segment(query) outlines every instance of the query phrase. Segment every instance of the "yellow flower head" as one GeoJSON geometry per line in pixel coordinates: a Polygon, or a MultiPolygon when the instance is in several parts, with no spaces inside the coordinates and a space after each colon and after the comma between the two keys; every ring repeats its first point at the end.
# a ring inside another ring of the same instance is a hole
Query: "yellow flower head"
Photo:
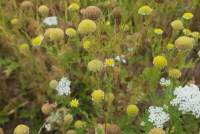
{"type": "Polygon", "coordinates": [[[79,120],[75,122],[75,127],[77,128],[81,128],[83,126],[83,122],[79,120]]]}
{"type": "Polygon", "coordinates": [[[74,99],[75,100],[72,100],[70,104],[72,108],[73,107],[77,107],[79,103],[78,100],[74,99]]]}
{"type": "Polygon", "coordinates": [[[49,12],[49,8],[45,5],[41,5],[38,9],[39,12],[43,14],[47,14],[49,12]]]}
{"type": "Polygon", "coordinates": [[[182,74],[180,70],[176,69],[173,69],[169,71],[170,76],[174,77],[175,78],[179,78],[182,74]]]}
{"type": "Polygon", "coordinates": [[[186,35],[190,35],[191,33],[190,29],[183,29],[183,33],[186,35]]]}
{"type": "Polygon", "coordinates": [[[29,127],[28,127],[25,125],[18,125],[14,130],[14,134],[29,134],[30,132],[29,131],[29,127]]]}
{"type": "Polygon", "coordinates": [[[11,22],[11,24],[17,24],[18,23],[18,19],[14,18],[16,19],[12,19],[11,22]]]}
{"type": "Polygon", "coordinates": [[[129,26],[127,25],[123,25],[125,26],[122,26],[123,31],[128,31],[129,30],[129,26]]]}
{"type": "Polygon", "coordinates": [[[162,34],[163,32],[163,30],[161,29],[156,29],[153,31],[157,34],[162,34]]]}
{"type": "Polygon", "coordinates": [[[97,27],[95,22],[91,20],[87,19],[86,19],[82,21],[81,21],[79,25],[78,26],[78,32],[82,34],[89,34],[95,31],[96,31],[97,27]]]}
{"type": "Polygon", "coordinates": [[[109,58],[111,59],[106,59],[104,64],[106,65],[104,66],[114,66],[115,64],[115,60],[114,62],[113,58],[109,58]]]}
{"type": "Polygon", "coordinates": [[[182,30],[183,28],[183,24],[180,20],[176,20],[172,22],[171,21],[171,25],[173,29],[178,30],[182,30]]]}
{"type": "Polygon", "coordinates": [[[150,134],[165,134],[165,131],[163,129],[159,128],[153,128],[152,130],[151,128],[150,134]]]}
{"type": "Polygon", "coordinates": [[[172,44],[167,44],[167,49],[170,50],[175,48],[176,47],[172,44]]]}
{"type": "Polygon", "coordinates": [[[137,106],[135,105],[129,105],[126,110],[128,114],[134,116],[138,114],[139,110],[137,106]]]}
{"type": "Polygon", "coordinates": [[[71,5],[67,8],[70,10],[74,11],[79,9],[79,5],[75,3],[71,3],[73,4],[69,4],[71,5]]]}
{"type": "Polygon", "coordinates": [[[86,41],[83,43],[83,47],[86,49],[90,48],[91,46],[91,42],[90,41],[86,41]]]}
{"type": "Polygon", "coordinates": [[[97,71],[102,69],[103,65],[103,64],[100,60],[94,59],[96,60],[93,60],[88,63],[88,67],[90,71],[97,71]]]}
{"type": "Polygon", "coordinates": [[[142,6],[138,11],[139,14],[144,15],[148,15],[154,10],[152,9],[148,6],[142,6]]]}
{"type": "Polygon", "coordinates": [[[107,26],[111,25],[110,24],[110,21],[108,21],[104,24],[107,26]]]}
{"type": "Polygon", "coordinates": [[[50,30],[50,32],[49,36],[51,41],[59,41],[63,39],[64,35],[64,33],[62,29],[58,28],[53,28],[55,29],[50,30]]]}
{"type": "Polygon", "coordinates": [[[192,37],[196,38],[196,39],[200,38],[200,33],[196,31],[191,33],[192,37]]]}
{"type": "Polygon", "coordinates": [[[106,95],[105,100],[109,101],[113,101],[113,100],[115,97],[113,93],[110,93],[106,95]]]}
{"type": "Polygon", "coordinates": [[[91,97],[92,95],[92,100],[94,101],[98,101],[97,102],[102,100],[104,97],[104,92],[101,90],[96,90],[92,93],[91,97]]]}
{"type": "Polygon", "coordinates": [[[25,52],[29,50],[29,45],[27,44],[23,44],[20,46],[20,50],[21,52],[25,52]]]}
{"type": "Polygon", "coordinates": [[[167,61],[165,57],[161,56],[158,56],[154,58],[153,63],[156,67],[161,68],[165,67],[166,65],[167,67],[167,61]]]}
{"type": "Polygon", "coordinates": [[[193,14],[191,13],[185,13],[183,16],[183,18],[188,19],[192,18],[193,16],[193,14]]]}
{"type": "Polygon", "coordinates": [[[193,46],[195,42],[196,41],[192,38],[186,36],[183,36],[179,37],[179,38],[175,40],[175,46],[179,49],[177,50],[183,51],[187,51],[193,48],[193,46]]]}
{"type": "Polygon", "coordinates": [[[44,36],[43,35],[39,35],[39,36],[32,40],[32,42],[33,46],[37,46],[41,44],[41,43],[44,38],[44,36]]]}
{"type": "Polygon", "coordinates": [[[71,37],[76,35],[76,31],[72,28],[67,28],[69,29],[66,29],[65,33],[69,36],[71,36],[71,37]]]}

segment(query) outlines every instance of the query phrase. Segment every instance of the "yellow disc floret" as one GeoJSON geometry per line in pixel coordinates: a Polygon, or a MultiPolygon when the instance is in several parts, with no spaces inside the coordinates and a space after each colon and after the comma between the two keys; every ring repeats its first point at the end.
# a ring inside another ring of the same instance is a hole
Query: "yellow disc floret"
{"type": "Polygon", "coordinates": [[[103,64],[100,60],[94,59],[96,60],[93,60],[88,63],[88,67],[90,71],[97,71],[102,69],[103,65],[103,64]]]}
{"type": "Polygon", "coordinates": [[[165,57],[161,56],[158,56],[154,58],[153,63],[156,67],[161,68],[165,67],[166,65],[167,67],[167,61],[165,57]]]}
{"type": "Polygon", "coordinates": [[[62,29],[58,28],[55,28],[51,30],[49,36],[51,41],[59,41],[63,39],[64,35],[64,33],[62,29]]]}
{"type": "Polygon", "coordinates": [[[183,33],[186,35],[190,35],[191,33],[190,29],[183,29],[183,33]]]}
{"type": "Polygon", "coordinates": [[[167,44],[167,49],[170,50],[175,48],[176,47],[172,44],[167,44]]]}
{"type": "Polygon", "coordinates": [[[74,28],[69,28],[67,29],[66,29],[65,33],[69,36],[71,37],[76,35],[76,30],[72,29],[74,28]]]}
{"type": "Polygon", "coordinates": [[[14,134],[29,134],[30,132],[29,131],[29,127],[26,127],[28,126],[21,124],[23,125],[18,125],[14,130],[14,134]]]}
{"type": "Polygon", "coordinates": [[[172,22],[171,21],[171,25],[173,29],[178,30],[182,30],[183,28],[183,24],[180,20],[176,20],[172,22]]]}
{"type": "Polygon", "coordinates": [[[163,32],[163,30],[161,29],[156,29],[153,31],[157,34],[162,34],[163,32]]]}
{"type": "Polygon", "coordinates": [[[115,64],[115,60],[114,62],[113,58],[109,58],[111,59],[106,59],[104,64],[106,65],[104,66],[114,66],[115,64]]]}
{"type": "Polygon", "coordinates": [[[130,115],[134,116],[138,114],[139,110],[137,106],[135,105],[129,105],[126,110],[126,112],[130,115]]]}
{"type": "Polygon", "coordinates": [[[23,44],[20,46],[20,50],[21,52],[25,52],[29,50],[29,45],[27,44],[23,44]]]}
{"type": "Polygon", "coordinates": [[[96,31],[97,27],[95,22],[91,20],[87,19],[86,19],[82,21],[81,21],[79,25],[78,26],[78,32],[82,34],[89,34],[95,31],[96,31]]]}
{"type": "Polygon", "coordinates": [[[139,14],[144,15],[148,15],[154,10],[152,9],[148,6],[142,6],[138,11],[139,14]]]}
{"type": "Polygon", "coordinates": [[[175,78],[179,78],[182,74],[180,70],[176,69],[173,69],[169,71],[170,76],[174,77],[175,78]]]}
{"type": "Polygon", "coordinates": [[[90,48],[91,46],[91,42],[90,41],[86,41],[83,43],[83,47],[86,49],[90,48]]]}
{"type": "Polygon", "coordinates": [[[12,19],[11,22],[13,24],[17,24],[18,23],[18,19],[12,19]]]}
{"type": "Polygon", "coordinates": [[[200,38],[200,33],[196,31],[191,33],[192,37],[194,37],[196,39],[200,38]]]}
{"type": "Polygon", "coordinates": [[[75,99],[71,101],[70,105],[73,107],[77,107],[79,103],[78,100],[75,99]]]}
{"type": "Polygon", "coordinates": [[[71,5],[67,8],[70,10],[74,11],[79,9],[79,5],[75,3],[71,3],[73,4],[69,4],[71,5]]]}
{"type": "Polygon", "coordinates": [[[43,14],[47,14],[49,12],[49,8],[45,5],[41,5],[38,9],[39,12],[43,14]]]}
{"type": "Polygon", "coordinates": [[[32,42],[33,46],[37,46],[41,44],[41,43],[44,38],[44,36],[43,35],[39,35],[39,36],[33,39],[32,42]]]}
{"type": "Polygon", "coordinates": [[[188,19],[192,18],[193,16],[193,14],[191,13],[185,13],[183,16],[183,18],[188,19]]]}
{"type": "Polygon", "coordinates": [[[92,95],[92,100],[94,101],[98,101],[97,102],[102,100],[104,97],[104,92],[101,90],[96,90],[92,93],[91,97],[92,95]]]}
{"type": "Polygon", "coordinates": [[[79,120],[75,122],[75,127],[77,128],[81,128],[83,126],[83,122],[79,120]]]}

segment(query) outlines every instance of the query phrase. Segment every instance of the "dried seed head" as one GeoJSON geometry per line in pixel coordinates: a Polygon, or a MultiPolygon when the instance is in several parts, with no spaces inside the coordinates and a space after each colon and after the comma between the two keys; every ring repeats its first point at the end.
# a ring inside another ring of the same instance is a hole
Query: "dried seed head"
{"type": "Polygon", "coordinates": [[[63,39],[64,35],[64,33],[62,29],[58,28],[55,28],[51,30],[49,36],[51,41],[59,41],[63,39]]]}
{"type": "Polygon", "coordinates": [[[99,60],[96,59],[91,61],[88,63],[88,66],[89,70],[93,71],[97,71],[102,69],[103,65],[103,63],[99,60]]]}
{"type": "Polygon", "coordinates": [[[55,80],[51,80],[51,82],[49,84],[50,87],[54,89],[57,87],[57,83],[59,83],[55,80]]]}
{"type": "Polygon", "coordinates": [[[100,41],[103,42],[108,42],[109,39],[107,35],[101,35],[100,37],[100,41]]]}
{"type": "Polygon", "coordinates": [[[73,116],[70,114],[68,114],[64,116],[64,124],[70,125],[71,124],[73,120],[73,116]]]}
{"type": "Polygon", "coordinates": [[[21,5],[22,9],[27,9],[32,7],[34,5],[29,1],[24,1],[24,3],[23,1],[21,5]]]}
{"type": "Polygon", "coordinates": [[[153,128],[152,130],[151,128],[150,134],[165,134],[165,131],[163,129],[159,128],[153,128]]]}
{"type": "Polygon", "coordinates": [[[29,131],[29,127],[28,127],[25,125],[18,125],[14,130],[14,134],[29,134],[30,132],[29,131]]]}
{"type": "Polygon", "coordinates": [[[107,129],[107,134],[120,134],[120,130],[119,126],[115,124],[112,124],[108,126],[107,129]]]}
{"type": "Polygon", "coordinates": [[[91,129],[86,133],[89,134],[95,134],[95,129],[91,129]]]}
{"type": "Polygon", "coordinates": [[[3,130],[2,129],[1,127],[0,129],[0,134],[4,134],[3,130]]]}
{"type": "Polygon", "coordinates": [[[65,134],[77,134],[75,130],[71,130],[67,131],[67,133],[65,134]]]}
{"type": "Polygon", "coordinates": [[[53,31],[53,28],[50,28],[46,29],[46,30],[44,34],[44,36],[46,39],[50,39],[50,33],[52,29],[53,31]]]}
{"type": "Polygon", "coordinates": [[[100,17],[102,13],[100,9],[96,6],[89,6],[85,9],[84,13],[86,18],[92,20],[97,20],[99,17],[100,19],[100,17]]]}
{"type": "Polygon", "coordinates": [[[89,34],[95,31],[96,31],[97,27],[95,22],[91,20],[87,19],[83,20],[82,20],[78,26],[78,32],[82,34],[89,34]]]}
{"type": "Polygon", "coordinates": [[[112,11],[112,16],[116,19],[121,19],[121,9],[119,7],[115,7],[112,11]]]}
{"type": "Polygon", "coordinates": [[[195,42],[196,41],[192,38],[186,36],[183,36],[179,37],[179,38],[175,40],[175,46],[179,49],[177,50],[183,51],[187,51],[193,48],[193,46],[195,42]]]}
{"type": "Polygon", "coordinates": [[[171,25],[173,29],[178,30],[182,30],[183,29],[183,25],[182,21],[178,20],[174,20],[176,21],[171,22],[171,25]]]}
{"type": "Polygon", "coordinates": [[[84,9],[84,8],[79,11],[81,12],[79,13],[84,14],[86,9],[84,9]]]}
{"type": "Polygon", "coordinates": [[[44,103],[41,109],[42,113],[46,115],[49,115],[52,111],[52,106],[48,103],[45,104],[44,103]]]}
{"type": "Polygon", "coordinates": [[[39,12],[43,14],[47,14],[49,12],[49,8],[45,5],[41,5],[38,9],[39,12]]]}

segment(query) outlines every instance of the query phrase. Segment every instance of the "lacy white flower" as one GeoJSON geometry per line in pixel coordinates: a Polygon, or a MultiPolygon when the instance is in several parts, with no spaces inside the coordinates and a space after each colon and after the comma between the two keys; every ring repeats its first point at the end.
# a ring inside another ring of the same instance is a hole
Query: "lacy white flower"
{"type": "Polygon", "coordinates": [[[162,107],[151,106],[150,108],[149,106],[149,110],[148,110],[150,114],[149,117],[148,122],[149,120],[152,124],[153,123],[154,126],[158,128],[163,128],[163,124],[169,120],[170,118],[169,119],[169,114],[165,112],[164,112],[162,107]]]}
{"type": "Polygon", "coordinates": [[[71,93],[70,89],[69,85],[70,86],[71,81],[69,81],[67,77],[63,77],[59,82],[57,85],[57,87],[55,88],[58,92],[59,95],[63,95],[66,94],[67,95],[71,93]]]}
{"type": "Polygon", "coordinates": [[[124,63],[128,62],[124,59],[124,55],[120,55],[122,56],[117,56],[116,55],[115,60],[120,61],[120,59],[122,59],[122,63],[126,64],[124,63]]]}
{"type": "Polygon", "coordinates": [[[140,124],[141,126],[145,126],[146,122],[142,121],[140,124]]]}
{"type": "Polygon", "coordinates": [[[50,26],[55,25],[57,25],[58,24],[57,17],[54,16],[52,17],[45,18],[43,22],[48,25],[50,26]]]}
{"type": "Polygon", "coordinates": [[[62,116],[60,112],[58,111],[54,112],[52,112],[50,116],[47,118],[47,122],[55,123],[60,122],[61,119],[62,121],[62,116]]]}
{"type": "Polygon", "coordinates": [[[182,86],[175,88],[174,94],[176,97],[169,103],[173,106],[179,106],[178,110],[183,112],[181,113],[183,114],[187,114],[185,113],[191,112],[193,116],[194,115],[197,119],[198,118],[200,117],[200,94],[199,87],[194,84],[190,84],[190,86],[180,87],[182,86]]]}
{"type": "Polygon", "coordinates": [[[50,131],[51,129],[51,124],[46,124],[45,127],[47,131],[50,131]]]}
{"type": "Polygon", "coordinates": [[[165,78],[161,78],[159,83],[160,83],[161,86],[169,86],[170,84],[170,80],[165,80],[165,78]]]}

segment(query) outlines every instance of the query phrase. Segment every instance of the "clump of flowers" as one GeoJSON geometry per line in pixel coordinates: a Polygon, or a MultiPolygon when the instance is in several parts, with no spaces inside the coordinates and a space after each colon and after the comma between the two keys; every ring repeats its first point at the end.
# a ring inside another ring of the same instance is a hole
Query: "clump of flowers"
{"type": "Polygon", "coordinates": [[[79,120],[75,122],[75,126],[76,128],[80,128],[84,126],[82,125],[84,125],[82,121],[79,120]]]}
{"type": "Polygon", "coordinates": [[[169,114],[165,112],[164,112],[162,107],[151,106],[150,108],[149,106],[148,112],[150,113],[148,121],[151,121],[149,122],[153,123],[154,126],[158,128],[163,128],[163,124],[169,120],[170,118],[169,119],[169,114]]]}
{"type": "Polygon", "coordinates": [[[74,28],[69,28],[67,29],[66,29],[65,33],[69,36],[71,37],[76,35],[76,30],[72,29],[74,28]]]}
{"type": "Polygon", "coordinates": [[[170,80],[165,80],[165,78],[161,78],[159,83],[160,83],[161,86],[166,86],[166,87],[170,85],[170,80]]]}
{"type": "Polygon", "coordinates": [[[15,18],[11,20],[11,24],[17,24],[19,20],[15,18]]]}
{"type": "Polygon", "coordinates": [[[183,29],[183,25],[182,21],[178,20],[173,20],[175,21],[171,22],[171,25],[173,29],[178,30],[182,30],[183,29]]]}
{"type": "Polygon", "coordinates": [[[91,97],[92,95],[92,100],[96,102],[101,101],[104,97],[104,92],[101,90],[96,90],[92,93],[91,97]]]}
{"type": "Polygon", "coordinates": [[[148,6],[141,6],[143,7],[139,8],[138,13],[142,15],[148,15],[154,10],[152,9],[148,6]]]}
{"type": "Polygon", "coordinates": [[[193,16],[193,14],[191,13],[185,13],[183,16],[184,19],[191,19],[193,16]]]}
{"type": "Polygon", "coordinates": [[[135,105],[129,105],[126,110],[126,112],[130,115],[134,116],[138,114],[139,112],[139,110],[137,106],[135,105]]]}
{"type": "Polygon", "coordinates": [[[98,71],[102,69],[103,65],[103,64],[100,60],[94,59],[96,60],[93,60],[88,63],[88,67],[90,71],[98,71]]]}
{"type": "Polygon", "coordinates": [[[191,112],[193,116],[194,115],[197,119],[198,118],[200,117],[200,93],[199,88],[198,86],[194,84],[190,84],[189,86],[181,87],[182,86],[175,88],[173,95],[174,94],[176,97],[169,103],[173,106],[177,106],[179,107],[178,110],[183,112],[181,113],[184,114],[191,112]]]}
{"type": "Polygon", "coordinates": [[[75,99],[71,101],[70,105],[73,107],[77,107],[79,103],[79,101],[75,99]]]}
{"type": "Polygon", "coordinates": [[[153,128],[152,130],[151,128],[150,134],[165,134],[165,131],[163,129],[159,128],[153,128]]]}
{"type": "Polygon", "coordinates": [[[70,10],[74,11],[79,9],[79,5],[75,3],[71,3],[73,4],[69,4],[71,5],[67,8],[70,10]]]}
{"type": "Polygon", "coordinates": [[[169,71],[170,76],[174,77],[175,78],[179,78],[182,74],[180,70],[176,69],[173,69],[169,71]]]}
{"type": "Polygon", "coordinates": [[[28,126],[21,124],[23,125],[18,125],[14,130],[14,134],[29,134],[30,133],[29,128],[30,127],[26,127],[28,126]]]}
{"type": "Polygon", "coordinates": [[[41,5],[38,9],[39,12],[43,14],[47,14],[49,12],[49,8],[45,5],[41,5]]]}
{"type": "Polygon", "coordinates": [[[71,93],[70,89],[69,85],[70,86],[71,81],[69,81],[67,77],[63,77],[58,83],[55,89],[58,91],[58,95],[62,95],[66,94],[67,95],[71,93]]]}
{"type": "Polygon", "coordinates": [[[58,24],[57,17],[54,16],[52,17],[45,18],[43,22],[47,25],[52,26],[53,25],[57,25],[58,24]]]}
{"type": "Polygon", "coordinates": [[[91,20],[95,20],[99,19],[102,13],[100,9],[96,6],[89,6],[85,9],[84,13],[86,18],[91,20]]]}
{"type": "Polygon", "coordinates": [[[23,44],[20,46],[20,50],[21,52],[25,52],[29,50],[29,45],[27,44],[23,44]]]}
{"type": "Polygon", "coordinates": [[[167,67],[167,61],[165,57],[161,56],[156,56],[153,61],[153,63],[156,67],[161,68],[165,67],[166,65],[167,67]]]}
{"type": "Polygon", "coordinates": [[[167,44],[167,49],[170,50],[175,48],[174,44],[167,44]]]}
{"type": "Polygon", "coordinates": [[[55,28],[51,30],[49,36],[51,41],[59,41],[63,39],[64,35],[64,33],[62,29],[58,28],[55,28]]]}
{"type": "Polygon", "coordinates": [[[162,34],[163,32],[163,30],[161,29],[156,29],[155,28],[154,33],[158,34],[162,34]]]}
{"type": "Polygon", "coordinates": [[[32,44],[33,46],[37,46],[41,45],[42,40],[43,42],[44,36],[42,35],[40,35],[38,36],[32,40],[32,44]]]}
{"type": "Polygon", "coordinates": [[[104,64],[106,65],[104,66],[112,66],[112,68],[115,64],[115,60],[114,62],[113,58],[109,58],[111,59],[106,59],[104,64]]]}
{"type": "Polygon", "coordinates": [[[95,22],[91,20],[87,19],[83,20],[82,20],[78,26],[78,32],[82,34],[89,34],[95,31],[96,31],[97,27],[95,22]]]}
{"type": "Polygon", "coordinates": [[[191,33],[190,29],[183,29],[183,33],[186,35],[190,35],[191,33]]]}
{"type": "Polygon", "coordinates": [[[48,115],[52,112],[52,108],[51,104],[47,103],[45,105],[44,103],[41,109],[42,113],[46,115],[48,115]]]}
{"type": "Polygon", "coordinates": [[[183,36],[179,37],[179,38],[175,40],[175,46],[179,49],[177,50],[183,51],[187,51],[193,48],[193,46],[195,42],[196,41],[192,38],[186,36],[183,36]]]}

